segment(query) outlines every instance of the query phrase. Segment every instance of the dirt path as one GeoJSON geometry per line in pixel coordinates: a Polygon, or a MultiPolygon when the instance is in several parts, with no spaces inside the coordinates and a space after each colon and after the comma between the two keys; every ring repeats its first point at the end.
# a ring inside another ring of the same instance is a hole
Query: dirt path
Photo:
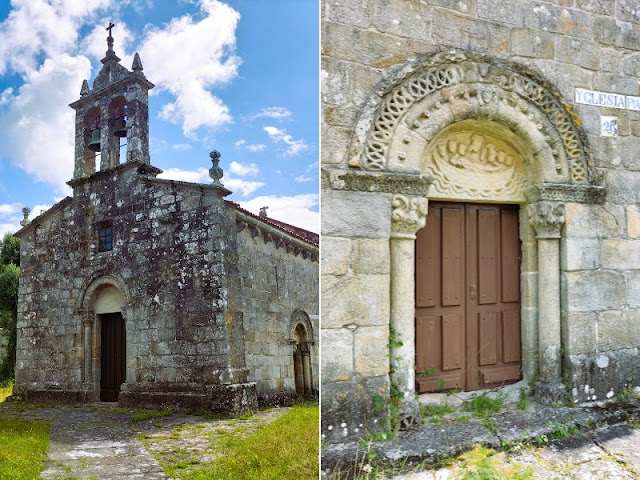
{"type": "Polygon", "coordinates": [[[41,479],[139,479],[152,480],[169,478],[165,473],[153,454],[173,462],[184,460],[190,465],[210,462],[220,454],[215,447],[226,434],[242,432],[249,434],[257,430],[259,425],[273,421],[289,409],[283,408],[264,411],[246,419],[214,420],[198,416],[175,415],[136,422],[131,421],[132,412],[117,408],[112,404],[97,404],[78,406],[29,406],[18,403],[7,403],[0,406],[0,417],[47,420],[52,422],[49,451],[41,479]]]}

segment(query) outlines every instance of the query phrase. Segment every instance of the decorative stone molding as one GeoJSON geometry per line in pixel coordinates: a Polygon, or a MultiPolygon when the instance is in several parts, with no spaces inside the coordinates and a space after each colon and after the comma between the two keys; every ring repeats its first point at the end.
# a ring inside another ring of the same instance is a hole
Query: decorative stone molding
{"type": "Polygon", "coordinates": [[[562,226],[564,225],[565,219],[564,215],[565,211],[565,206],[561,203],[546,201],[541,201],[529,206],[529,221],[536,231],[536,238],[541,239],[547,239],[560,238],[562,226]]]}
{"type": "Polygon", "coordinates": [[[286,252],[296,256],[301,255],[304,259],[309,258],[313,261],[318,261],[318,247],[306,242],[301,239],[290,236],[285,232],[237,210],[236,215],[236,231],[239,233],[247,229],[252,238],[260,237],[265,244],[273,242],[275,249],[283,248],[286,252]]]}
{"type": "Polygon", "coordinates": [[[395,193],[407,195],[427,196],[430,187],[433,181],[432,177],[422,175],[417,172],[414,174],[404,174],[387,172],[383,173],[378,173],[354,170],[350,171],[337,169],[323,172],[329,179],[329,183],[332,189],[339,190],[361,191],[387,193],[395,193]]]}
{"type": "Polygon", "coordinates": [[[426,225],[426,218],[428,211],[428,199],[425,197],[408,197],[397,194],[393,198],[392,203],[391,228],[393,237],[398,238],[415,238],[415,233],[426,225]]]}
{"type": "Polygon", "coordinates": [[[557,89],[524,66],[487,57],[457,52],[436,55],[406,68],[389,80],[387,86],[373,94],[361,116],[349,153],[348,166],[373,171],[387,171],[389,148],[398,127],[403,120],[408,121],[407,126],[414,129],[430,122],[433,112],[423,111],[412,120],[408,120],[408,113],[416,104],[432,94],[443,92],[447,87],[460,86],[457,90],[448,90],[436,104],[436,109],[447,103],[462,101],[482,106],[496,101],[527,115],[532,128],[539,130],[548,138],[548,145],[555,145],[554,137],[559,139],[565,155],[560,155],[556,148],[551,152],[555,158],[557,173],[563,172],[568,168],[572,183],[588,183],[587,167],[590,163],[590,154],[586,137],[579,126],[579,120],[569,104],[565,103],[557,89]],[[565,160],[569,162],[568,167],[563,166],[565,160]]]}
{"type": "Polygon", "coordinates": [[[313,326],[308,314],[304,311],[299,309],[295,309],[292,315],[289,327],[289,338],[291,344],[296,344],[298,341],[295,336],[296,328],[300,325],[302,325],[305,334],[305,338],[301,339],[301,341],[312,345],[314,344],[314,339],[313,326]]]}
{"type": "Polygon", "coordinates": [[[593,185],[559,184],[543,184],[539,187],[529,186],[526,193],[529,202],[532,203],[542,200],[592,204],[604,204],[606,193],[605,187],[593,185]]]}

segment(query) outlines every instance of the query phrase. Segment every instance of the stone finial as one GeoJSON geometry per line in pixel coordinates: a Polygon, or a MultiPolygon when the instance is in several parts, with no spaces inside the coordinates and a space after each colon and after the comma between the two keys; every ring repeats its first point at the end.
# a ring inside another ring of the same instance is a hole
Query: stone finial
{"type": "Polygon", "coordinates": [[[213,166],[209,171],[209,175],[213,180],[212,185],[219,187],[224,187],[220,180],[223,176],[223,170],[219,167],[219,163],[221,155],[217,150],[213,150],[210,154],[213,166]]]}
{"type": "Polygon", "coordinates": [[[132,71],[137,72],[142,72],[143,68],[141,60],[139,55],[136,51],[133,61],[132,66],[132,71]]]}
{"type": "Polygon", "coordinates": [[[259,212],[259,216],[264,218],[268,217],[267,212],[268,206],[265,206],[261,207],[259,212]]]}
{"type": "Polygon", "coordinates": [[[108,49],[107,53],[112,52],[113,54],[113,45],[112,28],[116,25],[111,22],[109,22],[109,26],[105,29],[109,32],[108,38],[107,36],[108,49]]]}
{"type": "Polygon", "coordinates": [[[80,92],[80,96],[85,96],[89,94],[90,92],[88,81],[86,80],[87,79],[83,80],[80,92]]]}
{"type": "Polygon", "coordinates": [[[24,207],[22,210],[23,216],[24,216],[23,220],[20,221],[20,225],[25,226],[28,224],[29,224],[28,215],[29,217],[30,210],[28,207],[24,207]]]}

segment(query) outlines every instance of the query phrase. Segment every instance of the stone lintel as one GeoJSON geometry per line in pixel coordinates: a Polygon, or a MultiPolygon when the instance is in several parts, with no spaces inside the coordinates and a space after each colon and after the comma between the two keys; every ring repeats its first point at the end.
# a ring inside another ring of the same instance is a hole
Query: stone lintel
{"type": "Polygon", "coordinates": [[[605,187],[596,185],[580,184],[560,184],[544,183],[538,187],[531,185],[527,190],[526,194],[530,203],[541,201],[554,201],[575,203],[598,204],[604,204],[606,193],[605,187]]]}
{"type": "Polygon", "coordinates": [[[426,197],[433,181],[432,177],[420,174],[420,172],[407,173],[375,172],[358,170],[328,169],[323,169],[323,173],[328,180],[331,188],[335,190],[344,190],[387,193],[393,193],[426,197]]]}

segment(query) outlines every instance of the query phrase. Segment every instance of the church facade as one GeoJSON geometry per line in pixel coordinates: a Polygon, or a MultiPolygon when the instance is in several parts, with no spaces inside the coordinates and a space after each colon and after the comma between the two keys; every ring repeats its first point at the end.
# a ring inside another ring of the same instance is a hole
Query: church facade
{"type": "Polygon", "coordinates": [[[516,382],[543,403],[579,403],[623,396],[640,383],[640,162],[638,59],[640,48],[640,17],[629,6],[634,2],[437,0],[324,1],[322,13],[322,280],[322,436],[331,442],[359,438],[363,432],[388,428],[391,416],[407,428],[420,422],[418,402],[429,403],[429,395],[450,390],[480,391],[516,382]]]}
{"type": "Polygon", "coordinates": [[[231,193],[221,182],[220,153],[212,152],[211,184],[196,184],[155,178],[162,171],[150,164],[148,129],[148,92],[154,85],[146,79],[138,54],[129,72],[114,52],[111,34],[102,68],[91,87],[84,81],[80,99],[70,105],[76,112],[76,140],[73,194],[29,222],[16,234],[21,240],[21,273],[19,293],[17,360],[14,393],[30,400],[78,401],[116,401],[131,405],[165,405],[239,413],[262,404],[285,403],[295,397],[318,395],[318,236],[267,217],[255,215],[224,199],[231,193]],[[126,139],[126,159],[119,144],[126,139]],[[96,153],[100,151],[100,166],[96,168],[96,153]]]}

